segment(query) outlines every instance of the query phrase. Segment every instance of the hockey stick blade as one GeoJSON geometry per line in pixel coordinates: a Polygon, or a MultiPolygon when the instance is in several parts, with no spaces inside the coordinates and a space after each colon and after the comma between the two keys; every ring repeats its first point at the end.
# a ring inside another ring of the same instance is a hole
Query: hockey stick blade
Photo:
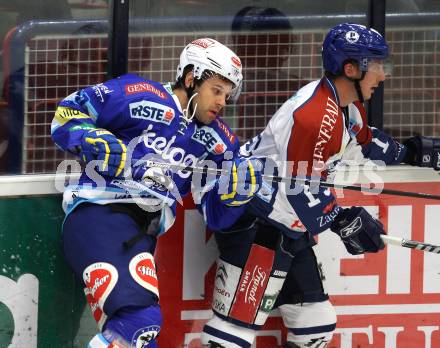
{"type": "MultiPolygon", "coordinates": [[[[420,193],[389,189],[377,189],[364,185],[348,185],[338,184],[322,181],[298,178],[297,177],[285,178],[279,176],[263,175],[263,179],[267,181],[284,182],[289,183],[292,181],[302,183],[306,185],[318,185],[324,187],[333,188],[372,193],[393,195],[398,196],[419,198],[423,199],[440,200],[440,195],[436,195],[425,193],[420,193]]],[[[147,166],[182,171],[189,171],[193,173],[212,174],[218,176],[223,175],[228,175],[228,172],[213,168],[205,167],[200,167],[186,166],[183,164],[173,164],[148,160],[146,162],[147,166]]]]}
{"type": "Polygon", "coordinates": [[[430,252],[438,254],[440,254],[440,246],[424,243],[417,241],[404,239],[404,238],[395,237],[387,235],[381,235],[381,239],[387,244],[403,247],[420,250],[426,252],[430,252]]]}

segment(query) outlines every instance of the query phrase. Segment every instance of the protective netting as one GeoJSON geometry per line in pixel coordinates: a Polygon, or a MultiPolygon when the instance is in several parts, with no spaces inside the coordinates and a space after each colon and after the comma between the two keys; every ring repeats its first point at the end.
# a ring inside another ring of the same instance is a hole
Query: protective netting
{"type": "MultiPolygon", "coordinates": [[[[107,39],[104,34],[36,36],[27,42],[25,51],[24,122],[22,157],[22,173],[54,172],[59,162],[67,157],[64,153],[56,149],[50,137],[50,123],[59,100],[82,87],[105,80],[107,57],[107,39]]],[[[292,34],[284,32],[257,33],[253,32],[242,32],[231,34],[231,32],[209,32],[202,35],[211,37],[231,47],[241,57],[244,68],[244,85],[242,94],[237,104],[227,106],[223,115],[242,140],[249,139],[262,129],[279,106],[300,87],[310,81],[318,78],[322,75],[320,50],[325,31],[296,31],[292,34]]],[[[393,76],[385,83],[384,128],[399,139],[403,139],[414,133],[430,136],[439,135],[440,101],[440,67],[439,32],[437,28],[398,28],[387,31],[387,39],[391,45],[394,64],[393,76]]],[[[174,80],[179,55],[183,47],[191,40],[200,37],[199,33],[172,33],[132,34],[129,41],[129,70],[150,79],[165,82],[174,80]]]]}

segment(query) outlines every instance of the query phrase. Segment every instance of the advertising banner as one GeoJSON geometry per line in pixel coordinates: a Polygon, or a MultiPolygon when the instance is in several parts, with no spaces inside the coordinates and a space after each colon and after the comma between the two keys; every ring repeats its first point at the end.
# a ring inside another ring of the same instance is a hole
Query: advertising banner
{"type": "MultiPolygon", "coordinates": [[[[440,348],[440,255],[396,246],[387,246],[384,251],[374,254],[355,256],[348,254],[338,236],[329,230],[320,235],[315,250],[324,272],[324,284],[338,315],[337,329],[329,348],[420,348],[440,348]]],[[[161,237],[157,252],[157,256],[162,304],[166,320],[159,341],[162,347],[200,347],[199,336],[204,323],[212,316],[210,309],[215,273],[215,260],[217,253],[213,236],[203,225],[201,216],[194,208],[181,211],[173,230],[161,237]]],[[[339,203],[344,206],[362,205],[374,216],[379,217],[390,235],[440,245],[440,201],[385,195],[372,195],[345,190],[337,193],[339,203]]],[[[287,335],[278,312],[274,310],[260,334],[255,346],[259,348],[281,347],[287,335]]],[[[386,188],[407,191],[440,194],[439,183],[403,183],[399,184],[386,184],[386,188]]]]}
{"type": "MultiPolygon", "coordinates": [[[[86,347],[88,340],[96,333],[96,326],[85,303],[83,291],[64,262],[60,247],[60,232],[64,214],[61,209],[61,197],[56,195],[30,197],[0,198],[0,347],[52,347],[86,347]]],[[[337,235],[327,231],[320,235],[315,250],[325,275],[324,283],[338,314],[338,322],[331,348],[440,348],[440,255],[390,245],[381,253],[355,256],[348,255],[337,235]]],[[[215,260],[218,254],[212,233],[206,230],[201,217],[190,201],[186,200],[186,210],[179,208],[177,222],[171,230],[160,238],[156,255],[161,302],[165,320],[159,340],[160,348],[200,347],[199,337],[204,323],[209,319],[215,272],[215,260]]],[[[440,204],[433,200],[381,195],[369,195],[345,190],[338,193],[339,203],[344,206],[363,205],[372,214],[380,218],[390,235],[440,245],[440,204]]],[[[258,337],[255,347],[262,348],[282,347],[287,335],[278,312],[274,310],[258,337]]],[[[399,190],[440,194],[438,183],[389,183],[385,187],[399,190]]]]}
{"type": "Polygon", "coordinates": [[[60,244],[60,234],[64,213],[61,208],[61,195],[56,196],[42,196],[0,199],[0,348],[12,348],[27,347],[31,348],[44,347],[72,347],[79,328],[80,319],[85,303],[82,289],[75,280],[73,275],[62,259],[60,244]]]}

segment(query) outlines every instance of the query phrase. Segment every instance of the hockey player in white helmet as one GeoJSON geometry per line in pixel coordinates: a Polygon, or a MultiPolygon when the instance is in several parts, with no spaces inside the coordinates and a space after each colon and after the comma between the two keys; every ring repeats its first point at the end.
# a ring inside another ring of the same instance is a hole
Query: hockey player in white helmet
{"type": "MultiPolygon", "coordinates": [[[[143,160],[150,155],[168,164],[181,165],[196,165],[199,160],[208,160],[220,166],[226,155],[232,160],[231,183],[238,179],[254,188],[247,196],[236,193],[234,185],[226,186],[222,195],[218,194],[216,199],[237,205],[247,201],[257,190],[261,177],[252,160],[237,158],[239,144],[234,134],[219,116],[227,101],[238,96],[242,78],[241,60],[229,49],[211,38],[201,38],[188,44],[181,53],[175,84],[163,84],[131,74],[125,75],[81,90],[70,95],[60,102],[52,123],[52,138],[60,148],[79,157],[86,168],[77,185],[66,187],[63,204],[67,216],[63,225],[62,243],[66,260],[84,287],[85,294],[100,331],[89,343],[88,348],[133,347],[157,347],[156,338],[161,329],[162,317],[159,302],[159,289],[154,257],[157,236],[165,232],[174,223],[176,199],[187,194],[191,186],[191,173],[182,170],[174,174],[158,173],[143,160]],[[233,170],[240,165],[242,171],[233,170]]],[[[229,179],[229,175],[225,175],[222,180],[229,179]]]]}

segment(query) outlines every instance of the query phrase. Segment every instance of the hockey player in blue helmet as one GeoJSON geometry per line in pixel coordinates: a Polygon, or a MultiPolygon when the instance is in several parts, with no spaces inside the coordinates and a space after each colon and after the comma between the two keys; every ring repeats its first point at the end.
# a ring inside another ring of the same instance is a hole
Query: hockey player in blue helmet
{"type": "MultiPolygon", "coordinates": [[[[328,33],[322,45],[322,59],[326,77],[334,80],[336,84],[343,85],[347,80],[353,83],[357,95],[357,99],[362,103],[370,98],[380,82],[384,81],[387,76],[391,75],[392,63],[389,57],[389,48],[385,39],[379,32],[372,28],[368,28],[362,25],[349,23],[343,23],[332,28],[328,33]],[[361,72],[357,75],[349,75],[354,63],[361,72]],[[340,76],[346,79],[336,79],[340,76]],[[346,69],[348,65],[348,75],[346,69]]],[[[404,143],[406,152],[402,162],[418,166],[440,169],[440,139],[426,137],[417,135],[408,139],[404,143]]]]}
{"type": "MultiPolygon", "coordinates": [[[[316,244],[314,236],[330,230],[339,236],[349,254],[377,253],[385,247],[380,235],[385,233],[384,226],[361,206],[341,207],[331,191],[324,187],[303,186],[297,182],[293,191],[283,185],[272,184],[272,190],[261,190],[242,210],[242,215],[231,225],[231,219],[226,219],[221,207],[210,204],[209,198],[204,200],[204,210],[208,226],[213,230],[220,252],[214,286],[212,311],[214,315],[204,326],[201,338],[203,347],[216,348],[251,347],[273,308],[278,308],[288,332],[284,348],[329,348],[336,326],[336,313],[322,284],[322,275],[312,247],[316,244]]],[[[286,176],[324,179],[339,162],[348,160],[358,163],[374,160],[385,165],[406,163],[437,168],[440,148],[438,139],[419,137],[412,138],[403,145],[381,130],[369,126],[362,101],[370,99],[374,90],[386,76],[385,60],[388,55],[388,46],[382,36],[376,31],[357,24],[341,24],[331,29],[324,41],[322,54],[325,76],[306,85],[285,102],[272,117],[264,131],[241,147],[241,155],[263,157],[276,163],[278,172],[286,176]]]]}
{"type": "Polygon", "coordinates": [[[390,74],[389,63],[385,65],[385,61],[388,57],[389,51],[388,45],[382,35],[374,29],[357,24],[344,23],[332,28],[328,33],[322,45],[322,54],[323,66],[327,77],[334,79],[339,76],[343,76],[354,84],[358,97],[359,101],[363,102],[371,97],[371,93],[366,89],[362,90],[360,82],[365,78],[368,71],[377,74],[378,80],[383,81],[386,75],[390,74]],[[352,63],[356,64],[360,71],[360,75],[356,76],[347,75],[344,69],[347,63],[352,63]]]}

